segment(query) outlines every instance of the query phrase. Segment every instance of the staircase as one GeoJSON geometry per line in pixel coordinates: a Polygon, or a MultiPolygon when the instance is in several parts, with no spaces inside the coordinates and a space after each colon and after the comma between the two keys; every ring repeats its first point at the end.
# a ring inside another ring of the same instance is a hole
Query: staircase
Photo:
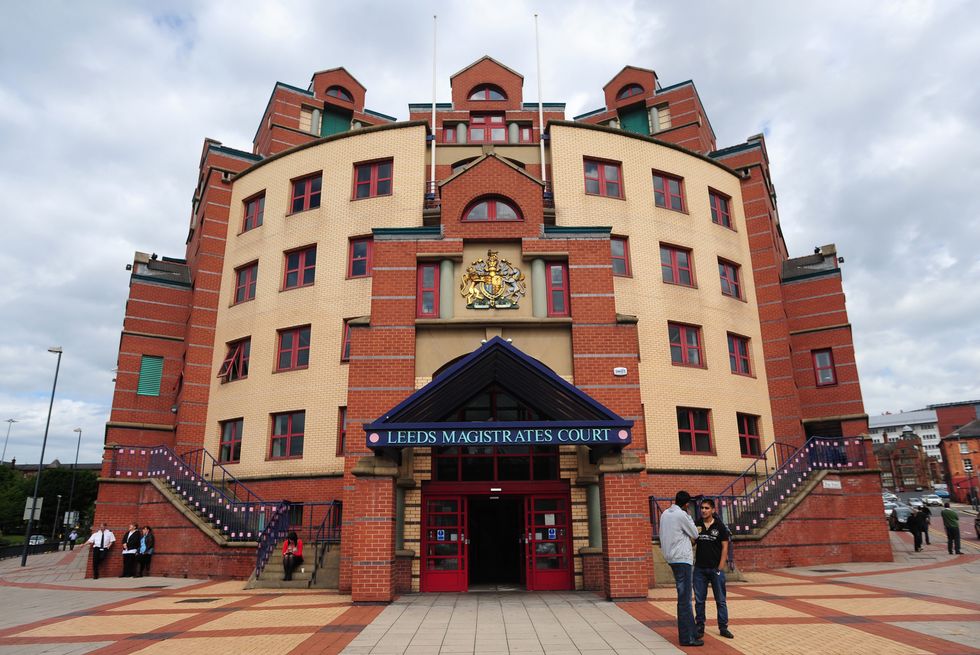
{"type": "Polygon", "coordinates": [[[251,578],[246,586],[247,589],[261,588],[274,589],[295,589],[300,588],[337,589],[339,581],[339,544],[331,544],[325,543],[317,545],[314,554],[309,546],[304,547],[305,555],[304,562],[293,571],[292,580],[283,581],[284,571],[281,555],[284,541],[279,541],[275,546],[273,554],[259,573],[251,578]]]}

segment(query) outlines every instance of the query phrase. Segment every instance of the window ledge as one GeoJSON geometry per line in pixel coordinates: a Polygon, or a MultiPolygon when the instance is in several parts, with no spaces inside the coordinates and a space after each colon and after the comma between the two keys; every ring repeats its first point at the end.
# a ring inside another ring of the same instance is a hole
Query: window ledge
{"type": "Polygon", "coordinates": [[[444,327],[450,328],[455,327],[471,327],[475,325],[486,326],[491,326],[496,324],[540,326],[571,325],[573,322],[571,317],[550,317],[546,318],[526,317],[507,318],[503,317],[485,317],[463,319],[457,318],[446,319],[438,318],[416,318],[415,323],[419,326],[444,327]]]}

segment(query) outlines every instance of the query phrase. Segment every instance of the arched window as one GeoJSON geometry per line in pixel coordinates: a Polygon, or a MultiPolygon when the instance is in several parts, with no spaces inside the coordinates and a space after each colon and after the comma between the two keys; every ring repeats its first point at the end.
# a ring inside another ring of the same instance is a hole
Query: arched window
{"type": "Polygon", "coordinates": [[[328,88],[325,95],[332,97],[348,102],[354,102],[351,95],[345,88],[335,85],[328,88]]]}
{"type": "Polygon", "coordinates": [[[617,95],[617,100],[622,100],[634,96],[643,94],[644,90],[639,84],[629,84],[619,91],[617,95]]]}
{"type": "Polygon", "coordinates": [[[506,94],[498,87],[488,84],[477,86],[471,93],[468,99],[472,101],[499,101],[506,100],[506,94]]]}
{"type": "Polygon", "coordinates": [[[491,197],[478,200],[468,207],[463,216],[463,221],[520,221],[524,219],[516,208],[507,200],[497,197],[491,197]]]}

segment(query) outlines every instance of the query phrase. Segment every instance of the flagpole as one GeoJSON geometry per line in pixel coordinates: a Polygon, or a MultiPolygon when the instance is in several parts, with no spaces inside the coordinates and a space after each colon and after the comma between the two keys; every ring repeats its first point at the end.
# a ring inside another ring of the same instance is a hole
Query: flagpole
{"type": "Polygon", "coordinates": [[[540,49],[538,31],[538,14],[534,14],[535,38],[537,65],[537,80],[538,102],[539,126],[539,139],[541,170],[541,179],[547,186],[547,175],[545,161],[544,126],[541,74],[540,49]]]}
{"type": "Polygon", "coordinates": [[[437,70],[436,64],[437,58],[436,42],[437,44],[437,16],[433,14],[433,50],[432,73],[432,95],[431,118],[431,141],[430,164],[430,183],[429,193],[432,194],[432,200],[435,201],[436,185],[436,143],[437,139],[436,116],[437,70]]]}

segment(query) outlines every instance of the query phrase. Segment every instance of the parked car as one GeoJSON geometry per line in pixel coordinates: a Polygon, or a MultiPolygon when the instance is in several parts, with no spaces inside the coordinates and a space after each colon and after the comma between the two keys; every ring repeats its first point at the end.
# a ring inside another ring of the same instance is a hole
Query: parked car
{"type": "Polygon", "coordinates": [[[884,517],[889,518],[895,509],[897,504],[893,502],[886,501],[883,503],[884,509],[884,517]]]}
{"type": "Polygon", "coordinates": [[[950,495],[948,491],[944,489],[936,489],[935,494],[937,496],[942,499],[949,499],[950,495]]]}
{"type": "Polygon", "coordinates": [[[911,498],[907,501],[909,506],[915,508],[920,508],[924,506],[924,502],[919,498],[911,498]]]}
{"type": "Polygon", "coordinates": [[[890,530],[895,531],[908,529],[908,520],[912,512],[912,508],[907,505],[899,503],[894,503],[892,510],[888,517],[888,522],[890,530]]]}
{"type": "Polygon", "coordinates": [[[887,491],[883,491],[882,494],[883,501],[892,502],[898,502],[898,496],[893,493],[887,491]]]}
{"type": "Polygon", "coordinates": [[[925,504],[935,506],[942,506],[942,500],[938,494],[930,494],[922,497],[922,500],[925,504]]]}
{"type": "Polygon", "coordinates": [[[29,540],[29,545],[40,545],[46,543],[46,538],[42,535],[32,535],[29,540]]]}

